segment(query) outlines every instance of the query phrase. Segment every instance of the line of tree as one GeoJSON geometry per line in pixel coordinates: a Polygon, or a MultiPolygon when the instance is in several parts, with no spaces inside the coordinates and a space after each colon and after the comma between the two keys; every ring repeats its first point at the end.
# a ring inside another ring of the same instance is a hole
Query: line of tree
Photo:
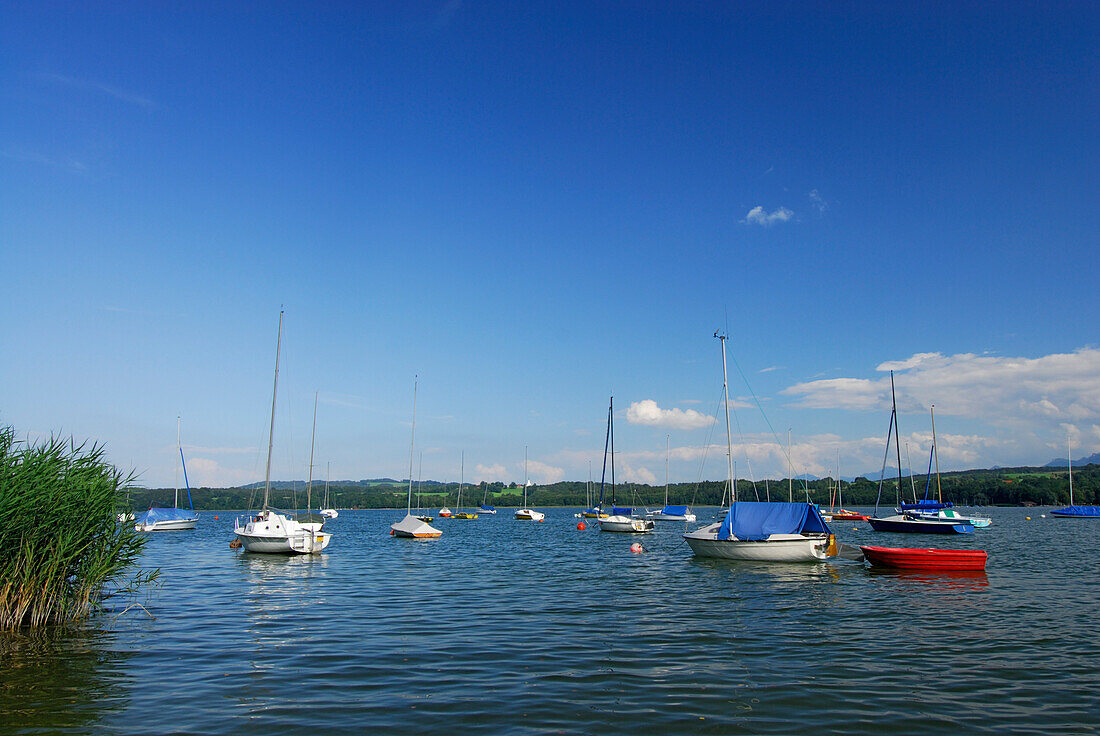
{"type": "MultiPolygon", "coordinates": [[[[945,473],[939,477],[944,500],[967,506],[1006,505],[1064,505],[1069,503],[1068,473],[1066,469],[1036,468],[1001,468],[993,470],[974,470],[945,473]]],[[[330,504],[339,508],[402,508],[406,505],[407,482],[388,480],[329,485],[330,504]]],[[[255,508],[262,502],[262,488],[253,486],[234,488],[192,488],[191,493],[196,510],[244,509],[255,508]]],[[[548,485],[533,486],[527,491],[530,506],[582,507],[587,503],[586,481],[564,481],[548,485]]],[[[523,501],[521,485],[485,482],[463,486],[463,507],[477,507],[484,501],[500,507],[519,507],[523,501]]],[[[720,504],[726,491],[726,481],[670,484],[669,503],[703,506],[720,504]]],[[[619,505],[654,508],[664,504],[664,485],[618,484],[614,498],[619,505]]],[[[1100,505],[1100,465],[1092,464],[1073,470],[1075,504],[1100,505]]],[[[760,481],[738,480],[737,494],[738,500],[788,500],[787,479],[760,481]]],[[[836,483],[831,477],[811,480],[793,479],[793,496],[795,501],[808,500],[822,505],[833,503],[836,483]]],[[[852,481],[840,481],[845,506],[873,506],[879,494],[879,480],[859,477],[852,481]]],[[[429,510],[456,503],[458,483],[432,482],[421,485],[420,506],[429,510]]],[[[282,480],[272,492],[271,505],[287,510],[306,507],[306,484],[282,480]]],[[[131,489],[129,503],[134,510],[173,505],[174,489],[131,489]]],[[[902,479],[901,490],[904,498],[923,497],[927,486],[930,497],[936,497],[936,478],[902,479]]],[[[883,480],[880,504],[891,508],[898,500],[897,477],[883,480]]],[[[324,486],[313,485],[313,508],[320,508],[324,486]]],[[[605,505],[611,504],[611,488],[605,489],[605,505]]]]}

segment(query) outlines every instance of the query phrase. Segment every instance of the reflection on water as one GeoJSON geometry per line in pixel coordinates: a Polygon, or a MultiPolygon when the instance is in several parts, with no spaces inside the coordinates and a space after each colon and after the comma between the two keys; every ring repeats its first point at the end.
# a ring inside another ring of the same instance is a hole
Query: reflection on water
{"type": "Polygon", "coordinates": [[[89,733],[110,720],[126,705],[126,689],[122,684],[128,656],[111,649],[112,635],[93,629],[68,630],[52,628],[38,631],[0,632],[0,662],[3,666],[0,681],[0,730],[4,733],[89,733]]]}
{"type": "MultiPolygon", "coordinates": [[[[109,635],[94,631],[23,649],[10,657],[22,672],[3,681],[1,732],[21,713],[46,730],[145,735],[155,723],[157,732],[231,735],[416,730],[422,733],[791,733],[815,731],[850,734],[1087,731],[1100,691],[1091,628],[1100,586],[1091,552],[1100,540],[1100,525],[1037,524],[1012,509],[995,511],[995,526],[951,543],[990,551],[989,568],[978,576],[873,569],[852,561],[784,565],[696,559],[682,540],[683,524],[662,524],[641,539],[647,551],[631,553],[635,536],[577,530],[571,509],[551,509],[544,524],[519,523],[506,514],[466,521],[438,521],[445,536],[426,544],[394,540],[387,531],[404,512],[345,512],[327,525],[337,536],[323,556],[268,556],[231,550],[232,524],[204,518],[195,531],[151,537],[142,566],[162,568],[162,583],[146,606],[156,618],[127,614],[109,635]]],[[[926,547],[936,541],[841,527],[842,543],[926,547]]]]}

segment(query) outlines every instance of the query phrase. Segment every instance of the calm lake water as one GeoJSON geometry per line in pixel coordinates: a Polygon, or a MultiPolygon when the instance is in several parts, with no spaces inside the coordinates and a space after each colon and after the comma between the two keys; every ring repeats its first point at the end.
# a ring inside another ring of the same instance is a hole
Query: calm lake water
{"type": "Polygon", "coordinates": [[[684,525],[667,521],[644,537],[577,530],[573,510],[551,509],[544,523],[516,522],[509,511],[471,521],[439,520],[444,536],[434,541],[395,540],[386,533],[403,512],[347,510],[326,525],[336,536],[322,557],[263,557],[229,549],[233,514],[204,512],[196,531],[152,535],[142,566],[162,568],[161,585],[140,599],[154,618],[122,601],[79,632],[1,636],[0,733],[263,734],[357,733],[377,729],[424,733],[713,734],[768,733],[1095,733],[1100,692],[1100,633],[1098,629],[1100,521],[1038,518],[1046,509],[985,509],[995,525],[966,536],[876,534],[860,521],[833,524],[841,542],[987,549],[988,573],[974,576],[886,572],[849,562],[777,565],[696,560],[680,537],[684,525]],[[642,555],[628,551],[634,540],[648,548],[642,555]]]}

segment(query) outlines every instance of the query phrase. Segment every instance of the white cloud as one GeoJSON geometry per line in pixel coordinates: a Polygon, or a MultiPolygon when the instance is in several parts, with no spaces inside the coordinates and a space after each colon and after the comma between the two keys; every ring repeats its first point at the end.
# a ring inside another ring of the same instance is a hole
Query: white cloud
{"type": "Polygon", "coordinates": [[[817,189],[814,189],[809,192],[808,196],[811,202],[811,206],[815,208],[819,214],[823,214],[828,208],[828,204],[820,195],[817,189]]]}
{"type": "Polygon", "coordinates": [[[713,421],[710,417],[692,409],[661,409],[655,400],[648,399],[632,403],[626,412],[627,421],[632,424],[686,430],[692,430],[707,426],[713,421]]]}
{"type": "MultiPolygon", "coordinates": [[[[996,425],[1018,426],[1022,423],[1045,421],[1095,422],[1100,419],[1100,349],[1082,348],[1072,353],[1047,355],[1037,358],[1004,357],[970,354],[944,355],[937,353],[919,353],[905,360],[884,362],[878,366],[878,371],[894,370],[898,403],[900,411],[926,411],[934,403],[937,414],[972,418],[996,425]]],[[[806,382],[784,389],[783,394],[799,397],[795,406],[862,411],[889,411],[891,397],[889,375],[874,379],[843,378],[806,382]]]]}
{"type": "MultiPolygon", "coordinates": [[[[528,463],[528,473],[530,482],[536,482],[540,484],[550,484],[558,482],[564,479],[565,473],[563,468],[553,466],[538,461],[530,460],[528,463]]],[[[519,471],[522,472],[522,466],[519,471]]]]}
{"type": "Polygon", "coordinates": [[[770,213],[766,212],[762,206],[756,206],[749,211],[742,222],[749,224],[758,224],[765,227],[768,227],[778,222],[785,222],[793,218],[794,212],[785,207],[780,207],[770,213]]]}
{"type": "Polygon", "coordinates": [[[487,465],[477,464],[474,471],[479,483],[482,480],[490,482],[508,482],[509,480],[506,467],[501,464],[487,465]]]}

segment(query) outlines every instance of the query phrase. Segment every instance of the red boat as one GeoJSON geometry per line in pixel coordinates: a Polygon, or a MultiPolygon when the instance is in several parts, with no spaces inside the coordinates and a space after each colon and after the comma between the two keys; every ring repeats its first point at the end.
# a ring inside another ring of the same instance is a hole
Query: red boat
{"type": "Polygon", "coordinates": [[[843,520],[860,521],[866,521],[870,516],[855,512],[845,511],[835,512],[830,514],[831,519],[835,521],[843,520]]]}
{"type": "Polygon", "coordinates": [[[870,546],[859,547],[869,562],[876,566],[909,569],[942,570],[948,571],[957,570],[984,570],[987,562],[987,552],[979,550],[894,548],[870,546]]]}

